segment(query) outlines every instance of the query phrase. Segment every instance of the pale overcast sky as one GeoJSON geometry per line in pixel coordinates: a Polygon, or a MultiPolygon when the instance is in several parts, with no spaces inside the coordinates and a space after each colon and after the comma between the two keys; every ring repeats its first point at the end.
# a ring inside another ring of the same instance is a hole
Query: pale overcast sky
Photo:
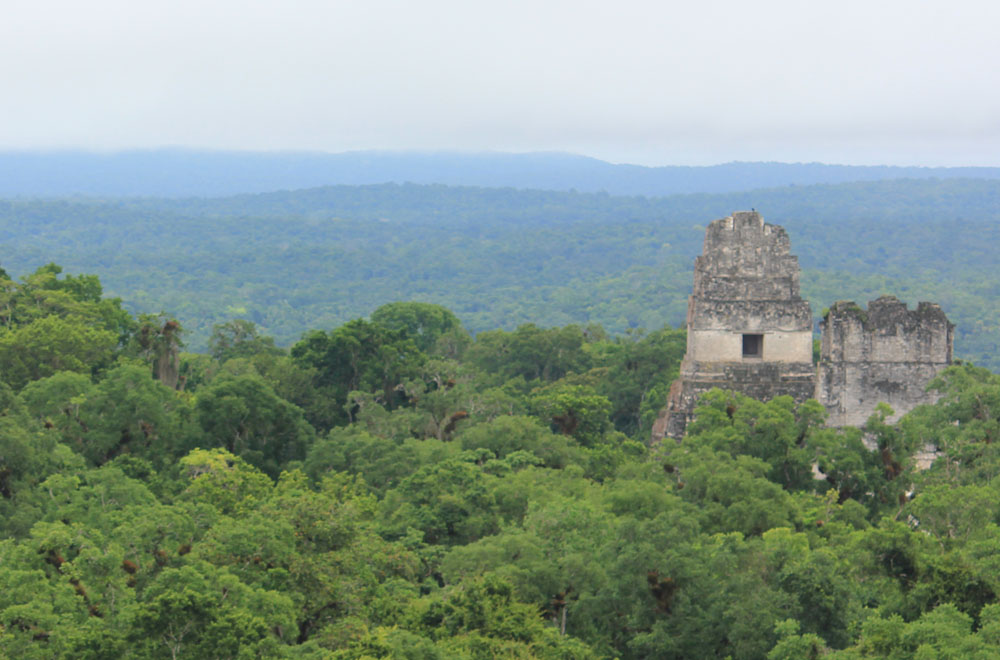
{"type": "Polygon", "coordinates": [[[168,0],[4,0],[0,25],[0,149],[81,148],[107,150],[172,146],[263,150],[450,149],[518,151],[559,150],[648,165],[707,164],[738,160],[820,161],[853,164],[1000,165],[1000,3],[996,0],[683,1],[367,0],[168,0]]]}

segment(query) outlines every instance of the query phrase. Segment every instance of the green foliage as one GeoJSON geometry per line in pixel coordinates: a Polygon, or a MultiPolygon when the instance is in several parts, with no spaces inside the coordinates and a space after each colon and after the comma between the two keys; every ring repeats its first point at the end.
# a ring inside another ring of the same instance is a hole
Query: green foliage
{"type": "Polygon", "coordinates": [[[46,316],[34,322],[0,333],[0,363],[5,365],[3,379],[15,389],[19,389],[31,381],[46,377],[61,371],[73,371],[81,373],[90,373],[109,362],[119,338],[111,331],[93,328],[85,321],[54,316],[46,316]]]}
{"type": "Polygon", "coordinates": [[[274,338],[260,335],[256,325],[252,322],[242,319],[237,319],[224,323],[215,325],[209,341],[209,351],[212,357],[219,363],[223,363],[232,358],[247,358],[262,354],[279,354],[283,352],[275,346],[274,338]]]}
{"type": "MultiPolygon", "coordinates": [[[[824,410],[812,400],[797,405],[785,396],[763,403],[721,390],[706,394],[683,442],[645,446],[650,418],[661,404],[683,348],[683,332],[667,329],[611,339],[597,326],[501,330],[468,338],[450,313],[432,304],[399,304],[325,332],[310,333],[287,355],[246,320],[219,326],[213,355],[179,354],[180,328],[167,316],[128,319],[126,337],[71,369],[24,371],[14,388],[0,381],[0,654],[5,657],[586,658],[989,658],[1000,654],[1000,497],[1000,457],[996,454],[1000,380],[985,369],[960,364],[931,383],[943,397],[890,425],[891,410],[880,407],[862,429],[826,429],[824,410]],[[929,445],[942,449],[930,470],[916,470],[916,454],[929,445]]],[[[110,330],[95,278],[59,278],[58,267],[46,267],[23,285],[0,283],[14,305],[0,337],[55,323],[110,330]]]]}
{"type": "Polygon", "coordinates": [[[939,374],[929,385],[929,389],[938,391],[942,398],[937,405],[918,408],[905,418],[900,425],[903,436],[909,445],[918,447],[929,445],[940,450],[941,454],[930,471],[923,475],[923,480],[957,484],[984,483],[1000,476],[1000,406],[1000,377],[982,368],[964,364],[950,367],[939,374]]]}
{"type": "Polygon", "coordinates": [[[18,528],[25,523],[17,507],[21,496],[54,472],[78,468],[82,462],[65,447],[58,444],[54,433],[44,431],[31,417],[28,410],[5,383],[0,382],[0,513],[7,523],[3,528],[3,536],[24,530],[18,528]]]}
{"type": "Polygon", "coordinates": [[[995,657],[997,653],[995,629],[999,606],[989,605],[986,614],[989,624],[973,633],[971,619],[957,610],[951,604],[944,604],[924,614],[917,621],[907,622],[897,616],[870,619],[864,623],[859,643],[850,649],[832,655],[833,658],[883,658],[893,660],[919,660],[924,658],[959,659],[983,659],[995,657]]]}
{"type": "Polygon", "coordinates": [[[199,392],[196,404],[198,421],[205,434],[204,438],[210,446],[222,447],[275,477],[287,462],[304,459],[307,446],[312,442],[314,432],[305,420],[300,409],[279,397],[260,376],[246,374],[229,377],[220,377],[199,392]]]}
{"type": "Polygon", "coordinates": [[[125,453],[149,459],[160,468],[173,457],[183,453],[190,430],[191,405],[188,401],[160,381],[152,380],[147,370],[138,366],[125,364],[108,371],[103,379],[88,393],[80,404],[78,427],[74,438],[64,436],[68,442],[81,444],[81,453],[99,465],[119,454],[125,453]]]}
{"type": "Polygon", "coordinates": [[[826,654],[826,647],[824,641],[819,637],[810,633],[799,635],[799,623],[792,618],[776,624],[775,631],[779,637],[779,641],[767,656],[767,660],[817,660],[826,654]]]}
{"type": "Polygon", "coordinates": [[[387,489],[398,486],[400,481],[422,466],[435,464],[458,455],[461,447],[456,444],[433,441],[419,441],[412,439],[400,441],[372,434],[356,425],[345,428],[334,428],[327,437],[316,442],[310,449],[304,464],[305,471],[317,484],[328,471],[353,473],[364,479],[369,486],[377,492],[384,493],[387,489]]]}
{"type": "Polygon", "coordinates": [[[479,333],[467,356],[468,361],[474,366],[484,372],[492,375],[496,384],[501,384],[516,378],[523,378],[525,382],[553,382],[571,373],[581,373],[592,367],[592,360],[584,349],[585,335],[582,328],[572,325],[561,328],[542,329],[532,324],[524,324],[512,332],[495,330],[479,333]]]}
{"type": "Polygon", "coordinates": [[[449,310],[439,305],[417,302],[396,302],[383,305],[371,313],[371,322],[393,330],[403,330],[414,342],[418,350],[428,354],[436,353],[457,356],[469,341],[467,334],[456,316],[449,310]]]}
{"type": "Polygon", "coordinates": [[[181,459],[180,464],[190,482],[184,493],[185,497],[193,501],[208,504],[224,514],[238,513],[252,509],[269,493],[272,483],[268,477],[243,460],[227,451],[219,449],[211,450],[196,449],[181,459]]]}
{"type": "Polygon", "coordinates": [[[246,586],[227,571],[215,568],[210,564],[196,562],[178,569],[166,568],[144,592],[134,611],[129,639],[137,651],[150,658],[174,658],[181,654],[190,654],[196,657],[224,656],[246,658],[273,656],[279,651],[283,632],[292,628],[295,620],[292,603],[287,596],[246,586]]]}
{"type": "Polygon", "coordinates": [[[537,416],[551,425],[554,431],[575,438],[581,445],[590,447],[599,443],[610,425],[609,415],[612,405],[608,399],[600,395],[591,387],[557,384],[537,389],[530,400],[530,407],[537,416]]]}
{"type": "Polygon", "coordinates": [[[53,259],[77,272],[94,273],[133,310],[152,314],[167,309],[184,323],[191,348],[205,351],[214,326],[238,317],[252,321],[284,347],[293,344],[309,329],[336,327],[396,300],[419,300],[448,307],[474,334],[533,322],[542,327],[597,323],[616,335],[638,327],[653,328],[684,323],[693,259],[700,251],[705,223],[741,208],[761,208],[767,220],[786,227],[803,268],[802,288],[816,315],[838,299],[863,303],[889,291],[907,301],[938,300],[956,325],[956,354],[994,370],[998,368],[998,289],[987,273],[998,269],[992,245],[1000,241],[997,181],[922,179],[782,187],[731,194],[634,197],[550,191],[407,185],[340,186],[217,199],[17,200],[0,204],[7,273],[28,273],[53,259]]]}
{"type": "Polygon", "coordinates": [[[461,657],[473,659],[499,657],[585,660],[596,656],[583,644],[560,636],[545,626],[532,606],[517,601],[510,585],[499,577],[488,575],[482,579],[471,581],[446,593],[444,598],[429,598],[415,604],[411,615],[415,628],[437,641],[450,657],[461,657]]]}
{"type": "Polygon", "coordinates": [[[647,437],[666,397],[670,385],[679,373],[679,365],[686,349],[686,331],[666,328],[646,334],[640,331],[631,331],[613,341],[591,343],[592,353],[603,352],[598,361],[607,368],[596,385],[599,393],[607,397],[612,403],[610,418],[616,429],[630,436],[647,437]]]}
{"type": "Polygon", "coordinates": [[[781,396],[764,403],[736,393],[713,390],[705,395],[695,413],[695,419],[687,433],[685,443],[691,446],[706,446],[735,455],[753,456],[766,462],[770,467],[767,474],[768,479],[792,490],[811,488],[813,483],[812,464],[815,459],[815,453],[810,446],[811,435],[820,428],[825,419],[825,411],[816,401],[808,401],[796,406],[791,397],[781,396]]]}
{"type": "Polygon", "coordinates": [[[389,538],[403,538],[409,529],[419,530],[426,544],[464,544],[488,534],[494,533],[499,529],[500,519],[495,495],[491,492],[490,483],[495,479],[474,464],[456,459],[449,459],[439,463],[422,467],[406,478],[383,501],[383,533],[389,538]]]}
{"type": "Polygon", "coordinates": [[[314,385],[324,390],[335,403],[331,419],[342,423],[347,416],[342,408],[347,402],[347,395],[355,390],[377,394],[385,405],[392,407],[398,403],[399,395],[397,388],[405,379],[412,378],[425,358],[405,329],[393,330],[377,324],[358,319],[329,332],[313,331],[291,348],[291,355],[301,366],[315,370],[314,385]]]}
{"type": "Polygon", "coordinates": [[[172,389],[178,388],[182,389],[184,384],[180,379],[180,350],[184,345],[182,339],[183,329],[176,320],[167,317],[162,313],[158,315],[140,315],[139,324],[127,347],[129,353],[138,357],[151,365],[153,377],[172,389]]]}
{"type": "Polygon", "coordinates": [[[462,447],[468,450],[488,449],[494,459],[503,459],[519,452],[525,452],[532,455],[538,459],[538,464],[553,468],[562,468],[572,462],[581,461],[580,452],[575,450],[575,442],[563,435],[555,434],[533,417],[506,415],[497,417],[483,424],[474,426],[463,432],[458,438],[462,447]]]}

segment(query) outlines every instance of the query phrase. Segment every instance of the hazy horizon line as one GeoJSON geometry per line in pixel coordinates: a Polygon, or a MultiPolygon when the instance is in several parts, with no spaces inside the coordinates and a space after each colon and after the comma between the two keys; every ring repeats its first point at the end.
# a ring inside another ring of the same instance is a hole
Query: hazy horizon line
{"type": "Polygon", "coordinates": [[[946,165],[833,162],[818,160],[751,160],[738,158],[707,163],[677,162],[664,162],[652,164],[613,159],[578,152],[552,149],[526,150],[432,148],[373,148],[332,151],[317,149],[279,148],[273,149],[170,145],[117,148],[102,148],[75,146],[26,148],[10,148],[0,147],[0,156],[17,155],[43,156],[72,154],[77,155],[106,156],[165,153],[180,153],[214,155],[274,156],[289,155],[312,157],[362,155],[368,154],[410,156],[493,156],[523,157],[528,156],[557,156],[594,161],[610,165],[650,169],[683,168],[698,168],[705,169],[730,165],[753,165],[766,164],[789,165],[813,165],[833,167],[918,169],[993,169],[1000,165],[946,165]]]}

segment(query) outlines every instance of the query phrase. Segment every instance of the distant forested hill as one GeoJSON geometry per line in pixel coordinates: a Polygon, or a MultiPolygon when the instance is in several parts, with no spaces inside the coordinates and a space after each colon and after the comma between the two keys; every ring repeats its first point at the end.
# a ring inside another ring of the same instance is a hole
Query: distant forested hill
{"type": "Polygon", "coordinates": [[[356,185],[388,182],[559,190],[657,196],[687,193],[722,193],[778,186],[913,178],[1000,178],[1000,168],[861,167],[812,163],[733,163],[704,167],[649,167],[610,163],[592,158],[562,153],[492,153],[352,152],[331,154],[314,152],[212,152],[181,150],[153,150],[103,154],[84,152],[0,152],[0,196],[121,195],[174,196],[206,195],[215,196],[341,184],[356,185]]]}
{"type": "Polygon", "coordinates": [[[913,304],[919,300],[938,300],[958,327],[956,353],[994,369],[1000,367],[1000,256],[1000,180],[928,179],[785,187],[737,193],[646,198],[592,193],[413,185],[340,186],[214,199],[76,199],[0,201],[0,265],[17,277],[53,260],[73,273],[97,273],[109,294],[122,297],[131,311],[166,311],[179,317],[189,332],[189,347],[203,349],[213,324],[239,317],[251,319],[287,345],[312,328],[330,329],[393,300],[422,300],[448,306],[473,332],[531,322],[546,325],[595,322],[612,332],[683,323],[694,258],[700,251],[705,224],[735,210],[756,208],[768,221],[786,226],[803,269],[802,287],[816,314],[840,297],[865,301],[890,292],[913,304]]]}

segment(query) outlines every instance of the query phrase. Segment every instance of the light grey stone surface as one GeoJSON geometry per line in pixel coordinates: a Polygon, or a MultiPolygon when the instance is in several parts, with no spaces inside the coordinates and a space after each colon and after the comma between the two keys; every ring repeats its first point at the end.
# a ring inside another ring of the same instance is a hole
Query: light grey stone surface
{"type": "Polygon", "coordinates": [[[714,387],[735,390],[758,399],[767,400],[780,395],[790,395],[798,402],[814,396],[814,372],[812,361],[812,318],[809,303],[800,297],[798,260],[790,252],[790,240],[782,227],[769,224],[757,212],[739,212],[713,222],[707,227],[702,256],[696,257],[693,293],[689,300],[687,320],[687,350],[680,369],[680,376],[671,388],[668,404],[654,428],[654,442],[666,436],[681,438],[700,395],[714,387]],[[759,357],[743,354],[743,334],[755,334],[764,337],[759,357]]]}
{"type": "Polygon", "coordinates": [[[915,310],[909,310],[906,304],[891,296],[884,296],[869,303],[865,310],[853,302],[838,302],[832,306],[822,323],[822,345],[815,398],[828,409],[830,426],[861,426],[881,402],[889,403],[895,413],[888,421],[894,421],[918,405],[935,402],[937,395],[925,391],[927,383],[952,361],[954,328],[937,303],[920,302],[915,310]]]}
{"type": "Polygon", "coordinates": [[[739,212],[712,222],[707,229],[702,254],[695,259],[693,292],[689,300],[687,319],[687,348],[678,379],[672,384],[667,402],[653,428],[652,441],[682,437],[700,395],[714,387],[736,391],[765,402],[779,395],[790,395],[797,403],[814,397],[828,409],[830,426],[862,426],[880,401],[895,409],[891,422],[920,404],[935,402],[936,396],[925,391],[929,381],[952,361],[954,327],[937,304],[922,302],[912,311],[894,297],[884,296],[863,309],[851,301],[834,303],[822,323],[821,359],[817,369],[812,362],[812,316],[809,303],[800,297],[798,259],[790,253],[790,240],[782,227],[765,223],[758,212],[739,212]],[[763,336],[760,355],[745,355],[743,337],[748,334],[763,336]]]}

